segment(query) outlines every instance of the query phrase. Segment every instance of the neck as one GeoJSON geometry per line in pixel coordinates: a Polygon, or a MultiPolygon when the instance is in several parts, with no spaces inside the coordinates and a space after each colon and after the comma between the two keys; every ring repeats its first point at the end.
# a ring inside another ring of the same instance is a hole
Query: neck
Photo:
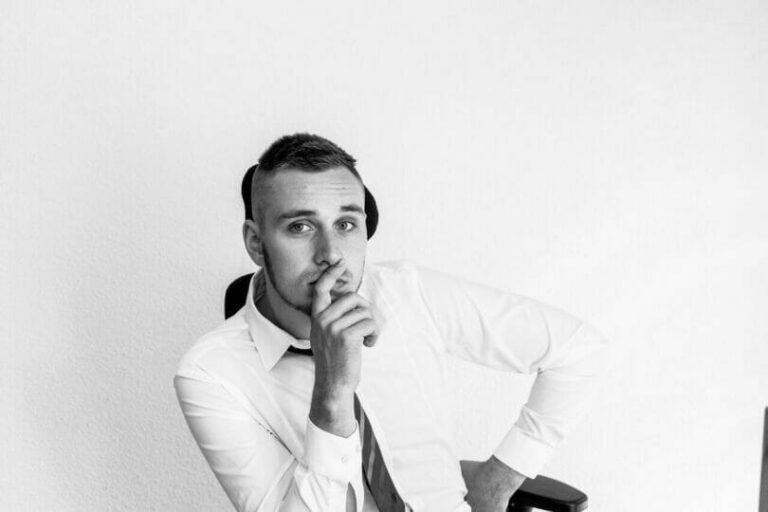
{"type": "Polygon", "coordinates": [[[309,339],[311,328],[311,321],[310,317],[292,307],[284,301],[274,289],[267,278],[265,292],[260,299],[256,301],[256,307],[263,316],[277,326],[298,339],[309,339]]]}

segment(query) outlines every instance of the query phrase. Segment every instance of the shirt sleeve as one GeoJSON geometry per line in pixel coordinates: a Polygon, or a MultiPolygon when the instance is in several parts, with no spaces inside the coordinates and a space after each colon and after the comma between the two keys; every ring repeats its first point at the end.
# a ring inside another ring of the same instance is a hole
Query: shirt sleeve
{"type": "Polygon", "coordinates": [[[285,512],[331,512],[362,511],[363,491],[359,434],[357,430],[347,438],[339,437],[318,428],[308,420],[305,447],[304,462],[296,459],[263,420],[244,408],[225,387],[200,370],[177,374],[174,380],[177,397],[187,423],[203,455],[237,511],[285,512]],[[347,491],[350,484],[353,488],[357,507],[348,502],[347,491]]]}
{"type": "Polygon", "coordinates": [[[419,268],[417,274],[419,292],[447,353],[464,360],[498,370],[536,375],[529,397],[514,425],[496,449],[494,455],[508,466],[530,478],[535,478],[569,428],[587,409],[593,389],[605,363],[606,340],[597,330],[580,320],[558,309],[528,298],[433,271],[419,268]]]}

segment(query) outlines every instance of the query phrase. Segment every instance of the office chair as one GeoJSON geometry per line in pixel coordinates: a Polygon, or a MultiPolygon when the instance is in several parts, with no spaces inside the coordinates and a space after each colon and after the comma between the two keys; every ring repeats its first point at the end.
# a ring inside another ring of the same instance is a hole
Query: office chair
{"type": "MultiPolygon", "coordinates": [[[[540,475],[533,479],[526,479],[521,486],[512,497],[507,512],[530,512],[534,510],[541,510],[553,512],[580,512],[588,508],[588,497],[582,492],[562,482],[540,475]]],[[[225,318],[228,318],[237,312],[245,303],[252,273],[236,278],[227,288],[224,302],[225,318]]]]}

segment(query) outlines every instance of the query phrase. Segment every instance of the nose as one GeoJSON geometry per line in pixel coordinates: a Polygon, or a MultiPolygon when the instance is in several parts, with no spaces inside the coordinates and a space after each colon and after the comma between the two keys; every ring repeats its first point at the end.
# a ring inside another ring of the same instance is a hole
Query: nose
{"type": "Polygon", "coordinates": [[[340,242],[335,235],[324,230],[320,230],[315,238],[315,264],[322,266],[329,266],[334,264],[342,258],[343,254],[340,247],[340,242]]]}

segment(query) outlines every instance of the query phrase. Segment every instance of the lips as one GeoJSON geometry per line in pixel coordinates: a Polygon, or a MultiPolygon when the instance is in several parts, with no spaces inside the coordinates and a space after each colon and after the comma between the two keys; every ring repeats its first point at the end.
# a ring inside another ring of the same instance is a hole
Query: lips
{"type": "MultiPolygon", "coordinates": [[[[334,285],[333,288],[335,288],[341,285],[345,285],[347,283],[347,279],[339,278],[334,285]]],[[[308,286],[314,286],[318,280],[322,277],[322,273],[321,275],[315,278],[315,279],[308,282],[308,286]]]]}
{"type": "MultiPolygon", "coordinates": [[[[311,277],[308,281],[308,286],[314,286],[320,278],[322,278],[329,269],[325,269],[325,270],[318,273],[311,277]]],[[[347,270],[344,270],[341,275],[337,280],[333,288],[335,288],[341,284],[346,284],[349,280],[344,276],[348,275],[347,270]]]]}

